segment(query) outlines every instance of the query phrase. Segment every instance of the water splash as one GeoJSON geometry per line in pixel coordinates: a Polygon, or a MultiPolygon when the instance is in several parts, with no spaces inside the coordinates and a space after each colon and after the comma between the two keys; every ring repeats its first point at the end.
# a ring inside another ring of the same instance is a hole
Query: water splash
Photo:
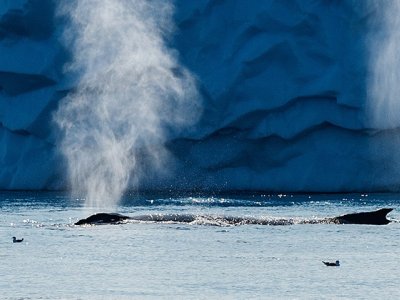
{"type": "Polygon", "coordinates": [[[87,207],[101,208],[115,206],[126,188],[139,184],[142,171],[139,167],[140,156],[146,156],[155,168],[162,166],[168,153],[162,146],[171,130],[184,126],[195,120],[198,113],[196,102],[196,89],[194,80],[187,70],[179,66],[175,51],[167,47],[166,40],[174,30],[172,19],[173,7],[170,1],[158,0],[151,1],[141,0],[86,0],[84,1],[69,1],[60,8],[61,14],[67,17],[69,21],[64,38],[67,47],[72,50],[73,58],[66,71],[76,74],[79,80],[74,91],[63,100],[55,116],[55,121],[62,130],[64,136],[60,142],[60,149],[67,159],[72,190],[76,193],[84,193],[87,207]]]}
{"type": "Polygon", "coordinates": [[[372,128],[383,129],[388,129],[395,128],[400,126],[400,17],[400,1],[394,0],[379,1],[371,0],[370,3],[376,13],[373,26],[373,33],[370,39],[369,45],[370,53],[370,77],[368,83],[368,110],[372,128]]]}

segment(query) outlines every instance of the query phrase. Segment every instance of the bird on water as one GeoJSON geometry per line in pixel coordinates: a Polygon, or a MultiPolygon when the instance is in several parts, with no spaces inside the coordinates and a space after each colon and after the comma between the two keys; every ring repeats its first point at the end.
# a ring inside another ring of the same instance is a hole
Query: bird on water
{"type": "Polygon", "coordinates": [[[13,241],[13,243],[19,243],[23,241],[25,239],[21,238],[23,239],[17,239],[16,237],[12,237],[13,241]]]}
{"type": "Polygon", "coordinates": [[[340,266],[340,264],[339,260],[336,260],[336,262],[329,262],[321,261],[327,266],[340,266]]]}

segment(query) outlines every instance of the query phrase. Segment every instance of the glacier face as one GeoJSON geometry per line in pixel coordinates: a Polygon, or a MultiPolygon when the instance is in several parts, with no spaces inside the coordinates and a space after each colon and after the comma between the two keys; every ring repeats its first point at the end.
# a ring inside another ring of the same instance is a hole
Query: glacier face
{"type": "MultiPolygon", "coordinates": [[[[169,136],[166,147],[172,154],[166,165],[167,172],[147,171],[141,177],[140,187],[144,189],[170,189],[253,190],[307,192],[380,191],[395,189],[400,185],[398,148],[400,140],[396,121],[389,126],[379,125],[368,110],[368,84],[372,75],[371,66],[371,40],[384,34],[384,25],[378,20],[380,5],[373,1],[283,0],[259,1],[210,0],[190,1],[175,1],[176,32],[169,45],[175,49],[182,64],[196,76],[202,101],[203,111],[200,120],[192,127],[169,136]]],[[[75,86],[75,79],[66,73],[64,66],[71,60],[71,54],[60,38],[66,23],[56,12],[57,0],[7,0],[0,3],[0,189],[61,189],[67,187],[65,162],[58,148],[59,133],[53,121],[53,115],[59,104],[75,86]]]]}

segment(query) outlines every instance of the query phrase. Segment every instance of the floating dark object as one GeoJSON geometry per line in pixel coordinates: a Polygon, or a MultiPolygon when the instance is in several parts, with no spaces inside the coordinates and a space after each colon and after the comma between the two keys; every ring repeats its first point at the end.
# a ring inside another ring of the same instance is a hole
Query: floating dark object
{"type": "Polygon", "coordinates": [[[386,215],[393,209],[389,208],[384,208],[376,211],[355,213],[336,217],[317,220],[305,220],[297,222],[293,219],[270,219],[246,217],[214,216],[205,215],[199,216],[191,214],[154,214],[133,216],[131,217],[115,213],[99,213],[88,217],[88,218],[79,220],[75,225],[83,225],[114,224],[118,224],[125,220],[130,220],[148,222],[162,222],[185,223],[189,223],[199,221],[209,221],[208,224],[223,225],[243,225],[247,224],[258,225],[269,225],[273,226],[282,225],[305,224],[324,224],[328,223],[337,224],[356,224],[385,225],[391,222],[386,218],[386,215]]]}
{"type": "Polygon", "coordinates": [[[75,225],[96,224],[116,224],[130,218],[130,217],[115,213],[97,213],[99,214],[92,215],[85,219],[82,219],[75,223],[75,225]]]}
{"type": "Polygon", "coordinates": [[[12,237],[13,241],[13,243],[19,243],[23,241],[25,239],[21,238],[23,239],[17,239],[16,237],[12,237]]]}
{"type": "Polygon", "coordinates": [[[327,266],[340,266],[340,264],[339,260],[336,260],[336,262],[329,262],[321,261],[327,266]]]}
{"type": "Polygon", "coordinates": [[[391,221],[386,218],[386,215],[394,209],[390,208],[384,208],[375,211],[369,212],[364,212],[348,214],[336,217],[331,219],[332,223],[343,224],[357,224],[378,225],[388,225],[391,221]]]}

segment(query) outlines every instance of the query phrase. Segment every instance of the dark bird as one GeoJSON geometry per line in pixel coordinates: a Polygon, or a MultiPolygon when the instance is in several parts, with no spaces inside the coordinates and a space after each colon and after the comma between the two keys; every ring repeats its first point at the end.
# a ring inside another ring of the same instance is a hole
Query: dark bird
{"type": "Polygon", "coordinates": [[[339,259],[338,261],[337,259],[335,263],[332,262],[328,262],[322,261],[326,266],[340,266],[339,259]]]}
{"type": "Polygon", "coordinates": [[[25,239],[21,238],[23,239],[17,239],[16,237],[12,237],[13,241],[13,243],[19,243],[23,241],[25,239]]]}

